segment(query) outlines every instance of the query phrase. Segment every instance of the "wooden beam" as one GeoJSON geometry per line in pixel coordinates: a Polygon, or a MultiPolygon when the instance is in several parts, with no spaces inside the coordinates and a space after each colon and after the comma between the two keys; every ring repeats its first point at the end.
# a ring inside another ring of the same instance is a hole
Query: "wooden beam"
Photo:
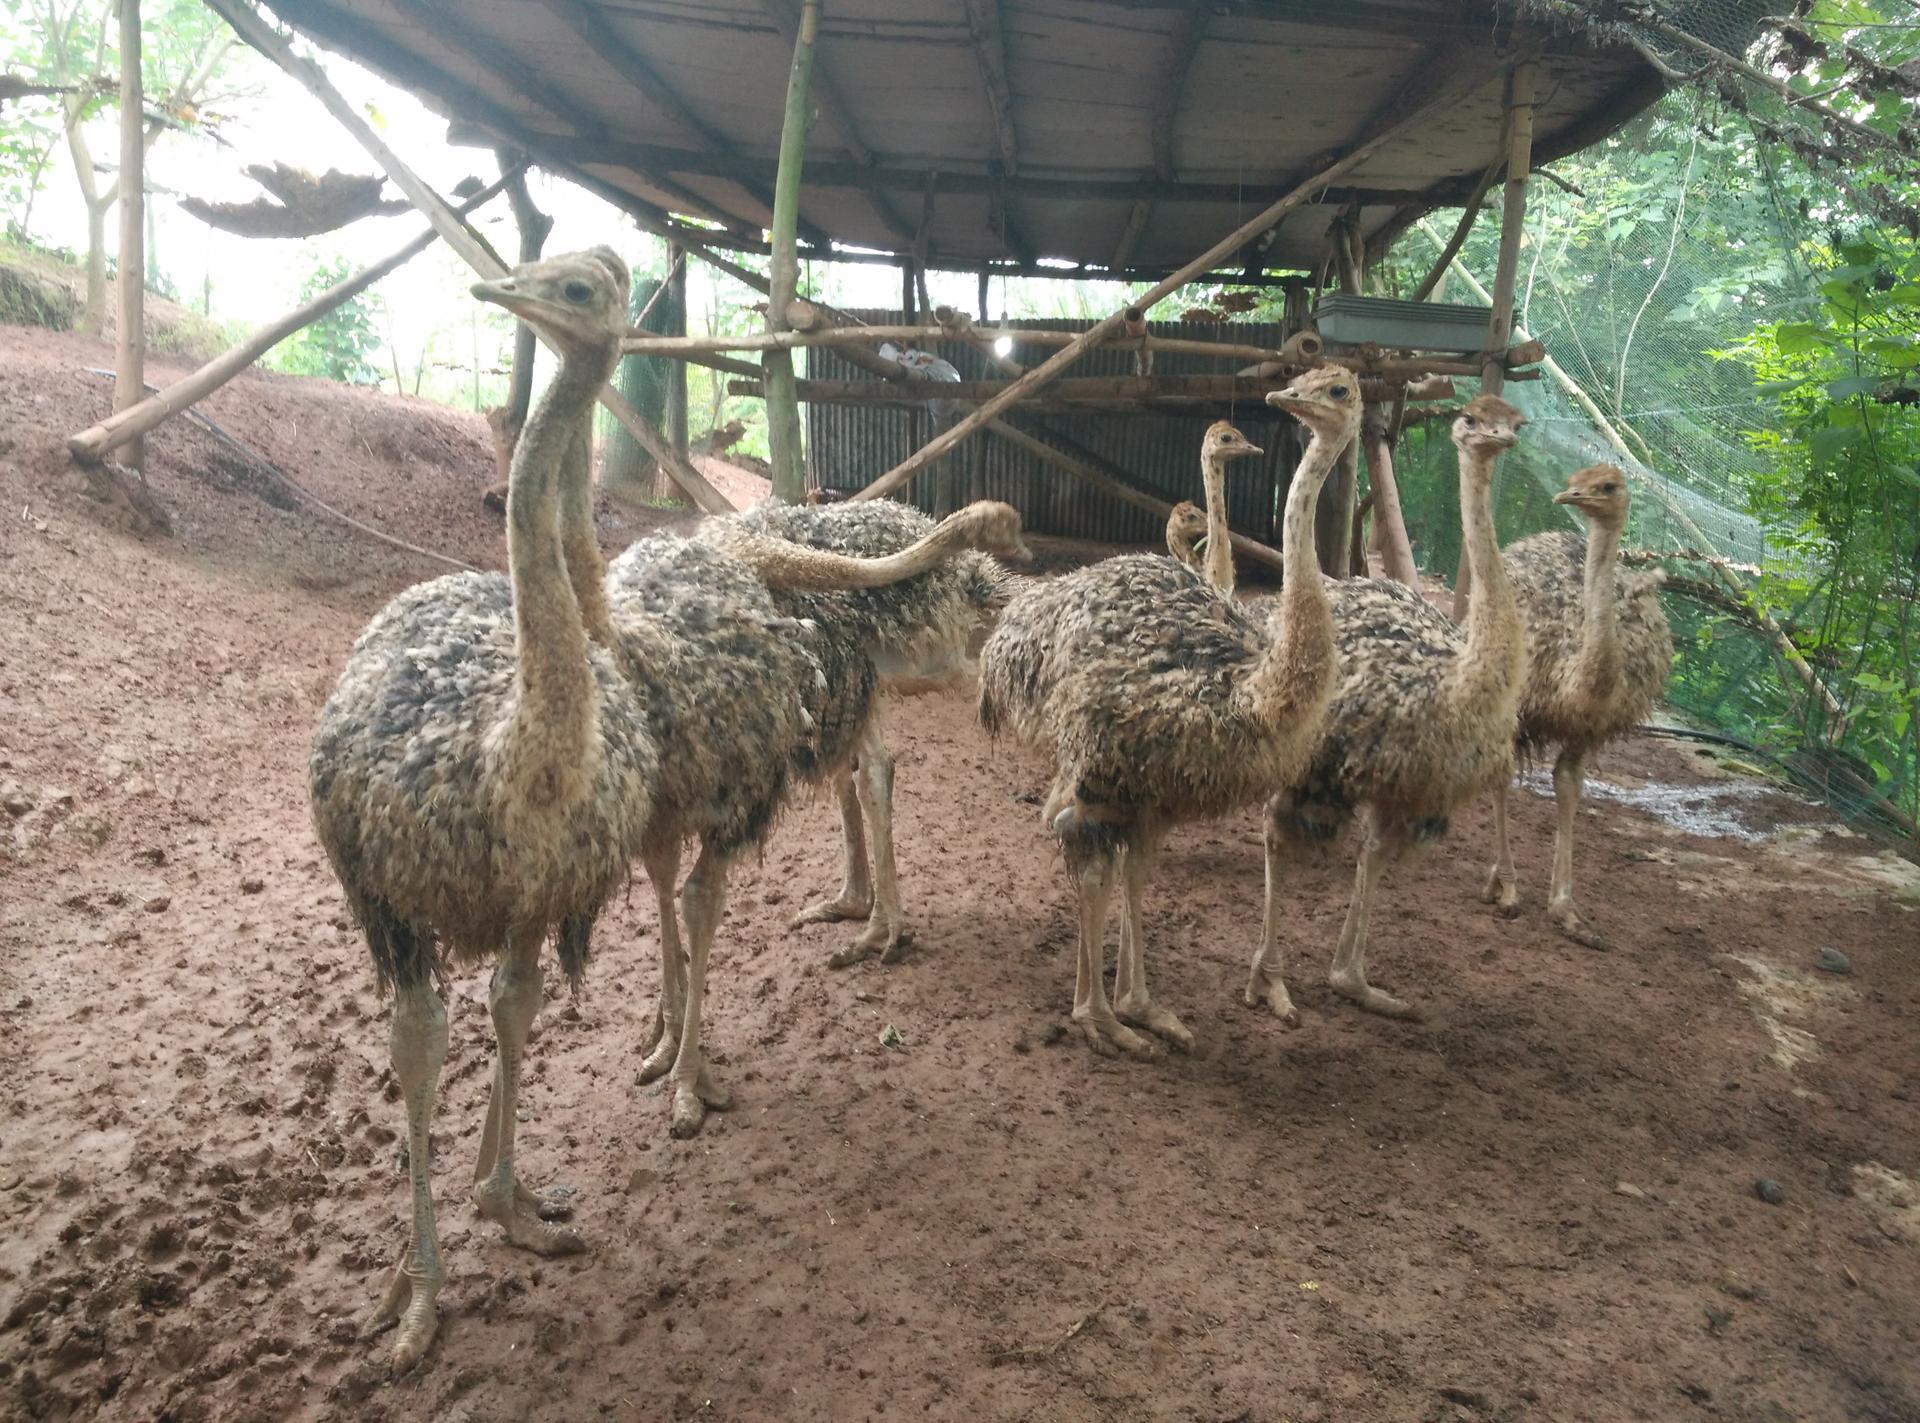
{"type": "MultiPolygon", "coordinates": [[[[68,439],[68,449],[82,462],[96,461],[124,442],[132,440],[220,388],[282,340],[370,286],[430,246],[439,234],[431,226],[383,259],[364,268],[263,327],[201,368],[131,406],[117,407],[115,415],[68,439]]],[[[461,206],[459,213],[468,213],[498,194],[521,169],[515,168],[461,206]]]]}
{"type": "MultiPolygon", "coordinates": [[[[1173,128],[1188,74],[1204,36],[1212,9],[1210,0],[1187,0],[1178,13],[1154,78],[1149,134],[1152,169],[1156,179],[1164,183],[1174,181],[1173,128]]],[[[1123,267],[1151,218],[1153,199],[1137,198],[1112,259],[1114,265],[1123,267]]]]}
{"type": "Polygon", "coordinates": [[[1013,117],[1004,32],[999,0],[965,0],[967,19],[977,65],[992,118],[1000,167],[1009,177],[1019,172],[1018,142],[1013,117]]]}
{"type": "MultiPolygon", "coordinates": [[[[119,0],[119,33],[120,173],[118,179],[119,231],[117,287],[118,303],[114,405],[116,413],[125,412],[144,401],[144,287],[145,273],[144,218],[145,211],[144,166],[146,139],[142,97],[142,42],[139,0],[119,0]]],[[[124,462],[137,470],[144,466],[144,443],[136,437],[129,442],[124,462]]]]}
{"type": "MultiPolygon", "coordinates": [[[[205,0],[246,41],[314,95],[371,156],[456,253],[484,278],[498,279],[508,267],[491,246],[410,169],[373,130],[359,110],[339,93],[316,63],[297,57],[289,46],[245,0],[205,0]]],[[[660,433],[609,384],[598,399],[673,476],[694,503],[709,513],[731,512],[734,506],[687,461],[678,459],[660,433]]]]}
{"type": "Polygon", "coordinates": [[[1438,259],[1409,298],[1414,301],[1424,301],[1429,297],[1471,233],[1487,193],[1497,175],[1507,162],[1506,146],[1503,138],[1501,152],[1484,171],[1472,194],[1468,197],[1461,217],[1438,259]]]}
{"type": "MultiPolygon", "coordinates": [[[[788,307],[798,292],[798,264],[795,233],[810,112],[808,98],[821,0],[804,0],[793,50],[781,132],[773,224],[769,234],[772,254],[766,322],[769,336],[785,335],[788,307]]],[[[789,347],[772,345],[763,357],[773,498],[793,505],[805,498],[804,450],[794,368],[789,347]]]]}

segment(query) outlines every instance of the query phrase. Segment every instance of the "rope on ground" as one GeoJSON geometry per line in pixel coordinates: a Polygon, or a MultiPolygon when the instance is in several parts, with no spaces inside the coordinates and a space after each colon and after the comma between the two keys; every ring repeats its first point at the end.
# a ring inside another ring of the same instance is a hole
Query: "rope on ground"
{"type": "MultiPolygon", "coordinates": [[[[356,519],[326,503],[301,485],[271,461],[196,408],[189,408],[181,413],[188,419],[200,425],[259,469],[276,479],[295,495],[316,509],[359,532],[394,547],[463,571],[483,571],[472,564],[410,543],[356,519]]],[[[87,367],[83,371],[91,375],[112,378],[116,373],[101,368],[87,367]]],[[[145,390],[153,393],[157,388],[148,383],[145,390]]]]}

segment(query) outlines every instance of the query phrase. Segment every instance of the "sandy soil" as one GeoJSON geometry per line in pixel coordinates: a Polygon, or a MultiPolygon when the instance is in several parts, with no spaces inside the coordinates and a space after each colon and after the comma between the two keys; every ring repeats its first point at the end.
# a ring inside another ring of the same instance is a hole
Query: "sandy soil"
{"type": "MultiPolygon", "coordinates": [[[[1148,916],[1155,989],[1202,1037],[1197,1057],[1113,1063],[1061,1039],[1072,976],[1071,900],[1031,805],[1042,771],[987,744],[961,695],[896,705],[901,868],[918,942],[904,963],[827,972],[836,927],[787,933],[786,916],[833,881],[839,836],[830,805],[799,806],[737,885],[713,973],[709,1041],[739,1103],[689,1143],[669,1140],[664,1090],[632,1083],[657,981],[652,900],[643,883],[604,921],[589,993],[549,1003],[531,1057],[521,1155],[532,1181],[573,1185],[593,1254],[551,1263],[506,1248],[465,1201],[491,1056],[481,977],[457,980],[436,1163],[449,1270],[441,1334],[424,1368],[396,1382],[357,1330],[404,1235],[383,1008],[307,823],[302,777],[309,725],[362,621],[400,586],[436,570],[302,510],[187,425],[152,440],[152,481],[178,536],[143,546],[102,528],[63,470],[58,438],[105,409],[104,348],[73,338],[0,331],[0,1215],[0,1417],[28,1419],[634,1419],[1461,1420],[1920,1420],[1920,1044],[1915,871],[1791,797],[1733,778],[1675,744],[1638,741],[1610,758],[1581,832],[1588,911],[1618,947],[1601,955],[1554,936],[1540,914],[1552,815],[1539,793],[1515,798],[1526,917],[1495,921],[1475,898],[1489,848],[1484,812],[1382,892],[1376,974],[1432,1011],[1421,1026],[1372,1020],[1331,999],[1320,979],[1344,901],[1344,864],[1301,868],[1287,927],[1304,1027],[1291,1033],[1236,1000],[1259,921],[1260,845],[1253,815],[1174,836],[1148,916]],[[1851,957],[1846,977],[1812,970],[1823,947],[1851,957]]],[[[251,376],[214,399],[210,413],[353,515],[470,562],[499,562],[500,523],[479,505],[491,465],[478,420],[309,382],[251,376]]],[[[607,513],[610,548],[636,533],[642,515],[607,513]]]]}

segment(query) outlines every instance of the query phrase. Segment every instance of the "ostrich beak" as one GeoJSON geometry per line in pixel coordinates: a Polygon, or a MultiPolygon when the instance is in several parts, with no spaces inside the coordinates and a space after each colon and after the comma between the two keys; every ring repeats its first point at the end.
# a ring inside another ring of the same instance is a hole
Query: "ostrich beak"
{"type": "Polygon", "coordinates": [[[1583,491],[1568,489],[1560,492],[1553,496],[1553,502],[1558,505],[1565,505],[1580,506],[1586,502],[1586,497],[1583,491]]]}
{"type": "Polygon", "coordinates": [[[524,320],[533,321],[550,310],[548,304],[520,287],[515,278],[510,274],[493,281],[475,282],[470,289],[472,295],[482,301],[501,306],[524,320]]]}
{"type": "Polygon", "coordinates": [[[1234,452],[1242,456],[1260,456],[1266,452],[1260,447],[1248,443],[1234,452]]]}

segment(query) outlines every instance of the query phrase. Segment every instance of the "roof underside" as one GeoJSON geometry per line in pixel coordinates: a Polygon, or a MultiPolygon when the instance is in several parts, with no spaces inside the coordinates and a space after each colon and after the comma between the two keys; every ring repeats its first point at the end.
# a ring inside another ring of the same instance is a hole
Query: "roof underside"
{"type": "MultiPolygon", "coordinates": [[[[1498,152],[1506,69],[1522,51],[1545,59],[1534,126],[1538,163],[1593,143],[1659,96],[1659,79],[1634,49],[1516,24],[1512,7],[1483,0],[830,0],[820,27],[811,94],[815,107],[801,207],[803,240],[909,254],[921,238],[932,266],[1059,260],[1085,267],[1161,273],[1178,266],[1373,131],[1421,86],[1442,85],[1447,101],[1396,134],[1322,201],[1290,215],[1263,250],[1239,253],[1236,268],[1315,270],[1326,258],[1328,224],[1353,204],[1367,238],[1396,230],[1424,209],[1459,202],[1498,152]]],[[[724,222],[745,242],[768,223],[797,0],[269,0],[283,20],[419,93],[472,141],[506,140],[646,214],[676,213],[724,222]]]]}

